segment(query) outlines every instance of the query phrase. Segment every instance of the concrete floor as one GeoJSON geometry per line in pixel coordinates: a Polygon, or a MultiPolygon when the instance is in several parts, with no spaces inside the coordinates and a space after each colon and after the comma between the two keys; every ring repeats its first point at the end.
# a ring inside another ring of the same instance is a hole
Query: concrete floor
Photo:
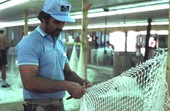
{"type": "Polygon", "coordinates": [[[22,106],[23,102],[14,102],[16,103],[12,103],[0,104],[0,111],[23,111],[23,107],[22,106]]]}

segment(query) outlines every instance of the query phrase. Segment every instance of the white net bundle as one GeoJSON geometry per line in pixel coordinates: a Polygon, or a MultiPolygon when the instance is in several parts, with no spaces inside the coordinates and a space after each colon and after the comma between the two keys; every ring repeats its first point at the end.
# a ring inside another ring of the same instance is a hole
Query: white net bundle
{"type": "Polygon", "coordinates": [[[83,97],[81,101],[80,110],[81,111],[169,111],[169,103],[168,98],[169,100],[166,78],[167,53],[166,49],[159,49],[156,53],[154,58],[140,64],[135,67],[130,69],[125,72],[124,71],[121,75],[102,83],[97,84],[88,89],[87,88],[87,92],[83,97]]]}

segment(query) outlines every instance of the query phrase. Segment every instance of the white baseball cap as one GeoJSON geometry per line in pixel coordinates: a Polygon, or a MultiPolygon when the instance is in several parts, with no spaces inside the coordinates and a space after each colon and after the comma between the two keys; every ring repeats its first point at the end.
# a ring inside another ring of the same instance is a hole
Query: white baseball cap
{"type": "Polygon", "coordinates": [[[54,19],[65,22],[75,22],[75,19],[70,16],[69,13],[71,9],[71,4],[66,0],[45,0],[42,10],[43,11],[51,15],[54,19]]]}

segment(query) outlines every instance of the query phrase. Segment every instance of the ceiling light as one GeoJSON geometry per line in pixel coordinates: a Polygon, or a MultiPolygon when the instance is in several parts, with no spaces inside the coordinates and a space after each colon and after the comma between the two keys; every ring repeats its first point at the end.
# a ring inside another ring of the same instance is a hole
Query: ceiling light
{"type": "MultiPolygon", "coordinates": [[[[95,9],[97,11],[102,11],[100,12],[94,13],[91,9],[91,11],[89,10],[88,18],[98,17],[105,16],[117,15],[130,13],[137,13],[147,11],[161,10],[170,8],[169,7],[169,3],[168,5],[167,0],[161,0],[167,3],[153,4],[155,5],[153,5],[137,7],[122,9],[118,9],[118,7],[117,6],[117,10],[109,10],[111,9],[110,7],[108,12],[105,12],[104,13],[103,8],[99,8],[103,10],[99,10],[95,9]]],[[[99,26],[98,24],[98,26],[94,25],[96,26],[89,25],[88,29],[89,28],[93,28],[98,27],[103,28],[108,27],[106,28],[113,27],[119,27],[117,26],[121,27],[136,26],[134,25],[139,26],[137,25],[142,26],[140,25],[144,26],[147,25],[147,21],[141,23],[135,24],[137,23],[133,24],[124,24],[119,25],[115,24],[116,25],[99,26]]],[[[19,26],[24,25],[24,21],[22,20],[19,21],[7,22],[0,23],[0,28],[6,27],[19,26]]],[[[152,22],[152,25],[169,25],[168,20],[164,20],[162,23],[162,21],[160,22],[158,21],[152,22]],[[165,21],[167,22],[164,22],[165,21]]],[[[37,18],[33,18],[28,20],[28,24],[39,24],[40,22],[37,18]]],[[[74,13],[69,14],[71,15],[76,19],[80,19],[82,18],[82,14],[78,12],[74,13]]],[[[79,27],[71,27],[71,29],[81,29],[81,26],[77,26],[79,27]]],[[[29,0],[21,0],[19,1],[17,0],[18,3],[22,3],[27,1],[29,0]]],[[[16,0],[12,0],[7,3],[13,3],[12,1],[15,1],[16,4],[16,0]]],[[[0,6],[0,10],[3,9],[5,9],[1,7],[3,4],[1,5],[0,6]]],[[[141,6],[136,4],[135,4],[134,6],[141,6]]],[[[119,6],[119,8],[123,8],[121,7],[119,6]]],[[[69,29],[68,26],[67,29],[69,29]]],[[[159,2],[161,1],[156,1],[159,2]]],[[[155,1],[154,3],[156,3],[155,1]]],[[[11,4],[13,5],[15,4],[11,4]]],[[[142,5],[144,5],[143,3],[142,5]]]]}
{"type": "Polygon", "coordinates": [[[0,4],[0,10],[7,9],[5,8],[13,7],[13,6],[21,4],[30,0],[11,0],[9,1],[8,1],[4,3],[0,4]]]}
{"type": "Polygon", "coordinates": [[[6,0],[0,0],[0,4],[3,4],[1,3],[8,1],[6,0]]]}
{"type": "MultiPolygon", "coordinates": [[[[95,13],[90,13],[88,14],[88,18],[99,17],[107,16],[118,15],[124,14],[135,13],[144,12],[158,10],[168,9],[169,8],[169,4],[158,4],[160,5],[156,4],[158,5],[153,5],[141,7],[137,7],[125,9],[121,9],[112,11],[111,10],[107,12],[102,12],[104,11],[95,13]]],[[[73,18],[78,19],[82,19],[82,15],[74,15],[73,18]]]]}
{"type": "Polygon", "coordinates": [[[157,1],[153,1],[138,3],[130,4],[118,6],[110,7],[109,10],[113,10],[124,9],[137,7],[141,7],[155,5],[164,4],[168,4],[169,2],[169,0],[161,0],[157,1]]]}
{"type": "MultiPolygon", "coordinates": [[[[109,23],[109,25],[97,24],[90,25],[89,24],[88,29],[95,29],[98,28],[96,29],[105,28],[109,28],[124,27],[132,27],[136,26],[134,27],[139,26],[147,26],[148,25],[147,21],[141,21],[137,23],[136,21],[134,22],[130,22],[125,24],[123,23],[121,24],[109,23]]],[[[75,30],[82,29],[82,26],[80,25],[78,26],[66,26],[62,29],[65,30],[75,30]]],[[[170,23],[167,21],[155,21],[150,24],[152,25],[167,25],[170,23]]]]}
{"type": "MultiPolygon", "coordinates": [[[[112,23],[107,24],[109,25],[97,24],[93,24],[88,26],[88,29],[103,28],[107,28],[122,27],[126,27],[141,26],[146,26],[148,25],[147,20],[146,21],[142,21],[128,22],[126,24],[122,23],[118,24],[112,23]]],[[[24,25],[24,21],[22,20],[18,21],[12,22],[6,22],[0,23],[0,28],[11,27],[18,26],[22,26],[24,25]]],[[[160,20],[162,19],[158,20],[156,20],[151,23],[151,25],[167,25],[169,24],[168,20],[164,19],[160,20]]],[[[76,25],[78,26],[66,26],[62,29],[65,30],[73,30],[82,29],[82,26],[80,25],[76,25]]],[[[39,24],[41,22],[37,19],[29,19],[28,22],[29,25],[35,24],[39,24]]]]}
{"type": "MultiPolygon", "coordinates": [[[[140,3],[125,5],[111,7],[107,7],[109,10],[109,12],[103,12],[103,8],[93,9],[88,11],[88,18],[98,17],[107,16],[122,14],[132,13],[141,12],[151,11],[155,10],[159,10],[168,9],[169,7],[169,0],[163,0],[159,1],[153,1],[140,3]]],[[[82,19],[82,13],[80,10],[79,12],[75,12],[70,14],[72,16],[74,17],[72,18],[78,19],[82,19]]]]}
{"type": "MultiPolygon", "coordinates": [[[[18,21],[7,22],[3,22],[1,23],[0,21],[0,28],[10,27],[19,26],[23,26],[24,24],[24,20],[20,20],[18,21]]],[[[39,24],[40,24],[40,22],[37,18],[33,18],[28,20],[28,25],[39,24]]]]}

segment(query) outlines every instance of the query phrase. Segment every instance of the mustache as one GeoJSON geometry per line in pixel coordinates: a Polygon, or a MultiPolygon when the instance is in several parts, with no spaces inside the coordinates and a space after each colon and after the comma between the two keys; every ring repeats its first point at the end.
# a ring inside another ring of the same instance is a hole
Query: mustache
{"type": "Polygon", "coordinates": [[[60,28],[56,28],[55,31],[57,31],[61,32],[63,30],[60,28]]]}

